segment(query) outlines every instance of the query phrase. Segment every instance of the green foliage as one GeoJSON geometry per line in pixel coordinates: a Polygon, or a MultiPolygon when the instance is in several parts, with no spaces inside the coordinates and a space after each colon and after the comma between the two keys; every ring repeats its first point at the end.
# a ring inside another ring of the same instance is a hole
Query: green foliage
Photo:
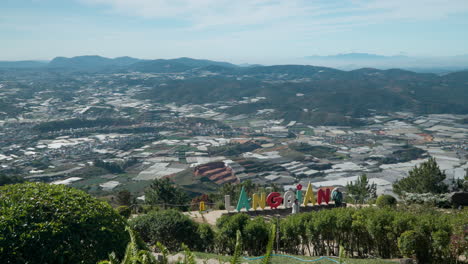
{"type": "Polygon", "coordinates": [[[24,179],[22,177],[16,176],[8,176],[0,174],[0,186],[1,186],[9,184],[13,184],[20,183],[24,182],[24,179]]]}
{"type": "Polygon", "coordinates": [[[132,159],[126,160],[127,161],[121,163],[115,162],[107,162],[97,159],[93,161],[93,163],[96,167],[105,169],[106,170],[111,173],[119,174],[120,173],[124,173],[127,168],[136,164],[137,160],[136,159],[132,159]]]}
{"type": "Polygon", "coordinates": [[[234,253],[230,262],[232,264],[240,264],[240,259],[242,252],[242,246],[243,248],[242,241],[242,235],[240,230],[237,230],[236,233],[236,241],[234,251],[234,253]]]}
{"type": "Polygon", "coordinates": [[[131,211],[130,207],[126,206],[118,206],[120,207],[116,207],[118,208],[116,209],[119,214],[126,219],[130,217],[131,213],[131,211]]]}
{"type": "Polygon", "coordinates": [[[447,176],[439,168],[434,158],[430,158],[427,162],[422,163],[419,167],[417,166],[409,172],[409,176],[394,183],[393,188],[394,192],[400,195],[404,192],[413,193],[431,193],[438,194],[443,193],[448,191],[448,186],[443,182],[447,176]]]}
{"type": "Polygon", "coordinates": [[[169,250],[162,244],[158,241],[156,244],[156,248],[158,249],[162,256],[162,258],[159,264],[166,264],[170,263],[168,261],[169,250]]]}
{"type": "Polygon", "coordinates": [[[336,149],[324,146],[313,146],[309,144],[305,143],[294,143],[289,145],[290,148],[296,151],[306,154],[311,155],[318,158],[336,158],[336,149]]]}
{"type": "Polygon", "coordinates": [[[420,261],[426,260],[428,253],[429,253],[425,239],[422,234],[416,231],[410,230],[404,232],[398,239],[398,246],[402,254],[407,257],[415,257],[421,263],[426,263],[420,261]]]}
{"type": "Polygon", "coordinates": [[[342,264],[344,263],[344,261],[346,254],[344,247],[341,245],[340,244],[339,251],[339,263],[342,264]]]}
{"type": "Polygon", "coordinates": [[[391,207],[396,206],[397,202],[396,198],[390,195],[381,195],[377,198],[376,203],[376,205],[379,207],[385,207],[389,206],[391,207]]]}
{"type": "Polygon", "coordinates": [[[120,263],[114,253],[109,254],[109,261],[102,261],[98,264],[159,264],[156,259],[146,245],[137,235],[133,230],[128,227],[125,228],[129,233],[130,237],[130,241],[127,246],[123,260],[120,263]]]}
{"type": "Polygon", "coordinates": [[[237,230],[243,232],[245,227],[249,220],[249,216],[245,214],[240,213],[232,216],[225,215],[218,219],[216,225],[218,229],[216,240],[217,247],[219,251],[228,254],[234,254],[233,250],[235,249],[236,241],[236,234],[237,230]]]}
{"type": "Polygon", "coordinates": [[[183,242],[181,246],[184,252],[184,260],[183,264],[196,264],[195,257],[188,247],[184,244],[183,245],[183,242]]]}
{"type": "Polygon", "coordinates": [[[199,237],[200,242],[195,245],[196,250],[200,252],[210,252],[214,250],[215,238],[215,234],[213,230],[209,224],[202,223],[204,224],[198,224],[198,228],[197,232],[199,237]]]}
{"type": "Polygon", "coordinates": [[[425,151],[419,148],[409,145],[405,145],[400,149],[395,151],[390,155],[382,159],[382,163],[385,164],[389,164],[406,162],[417,159],[422,158],[425,151]]]}
{"type": "Polygon", "coordinates": [[[421,193],[409,193],[403,192],[403,198],[406,204],[422,204],[430,206],[434,206],[444,208],[450,208],[452,204],[450,198],[450,194],[441,194],[425,193],[419,194],[421,193]]]}
{"type": "Polygon", "coordinates": [[[119,205],[130,206],[132,202],[132,196],[130,192],[131,191],[126,190],[122,190],[118,192],[116,196],[116,200],[119,205]]]}
{"type": "MultiPolygon", "coordinates": [[[[398,209],[390,207],[379,208],[375,207],[357,208],[337,208],[308,213],[303,213],[288,216],[280,221],[280,251],[285,253],[302,255],[307,254],[314,256],[332,255],[337,256],[341,252],[337,250],[341,245],[346,253],[352,256],[366,257],[395,258],[400,257],[404,253],[412,252],[425,263],[452,263],[457,256],[468,253],[468,231],[464,233],[460,227],[468,226],[467,211],[439,212],[425,208],[418,210],[398,209]],[[410,248],[413,242],[409,240],[408,234],[404,235],[399,245],[399,239],[406,231],[413,231],[417,233],[416,239],[418,248],[410,248]],[[416,251],[407,251],[412,249],[416,251]]],[[[246,243],[250,243],[245,235],[246,243]]]]}
{"type": "Polygon", "coordinates": [[[181,244],[184,243],[190,248],[196,248],[200,242],[200,237],[198,233],[198,225],[187,216],[176,210],[171,209],[167,210],[151,212],[145,215],[141,215],[130,220],[129,223],[132,228],[139,233],[142,239],[149,244],[155,244],[156,242],[160,242],[166,246],[169,250],[174,251],[180,250],[181,244]]]}
{"type": "Polygon", "coordinates": [[[244,248],[247,252],[248,255],[258,256],[265,252],[265,246],[267,245],[269,237],[269,226],[262,217],[258,217],[254,219],[247,222],[243,230],[243,234],[245,238],[244,248]]]}
{"type": "Polygon", "coordinates": [[[265,256],[262,261],[262,264],[270,264],[271,262],[271,255],[273,251],[275,237],[276,235],[276,226],[274,223],[272,226],[271,224],[271,229],[269,235],[268,244],[267,244],[265,256]]]}
{"type": "Polygon", "coordinates": [[[25,183],[21,184],[0,186],[0,263],[95,263],[99,260],[107,257],[111,252],[115,252],[118,258],[122,256],[129,238],[125,228],[127,222],[120,216],[107,204],[96,199],[81,191],[61,185],[52,185],[41,183],[25,183]]]}
{"type": "Polygon", "coordinates": [[[363,203],[368,200],[376,197],[376,188],[377,188],[376,184],[369,184],[369,182],[366,174],[362,174],[356,181],[355,183],[352,182],[347,184],[346,188],[347,188],[349,196],[356,202],[361,203],[363,203]]]}
{"type": "Polygon", "coordinates": [[[171,205],[176,205],[179,209],[183,210],[187,210],[189,206],[186,206],[190,200],[187,194],[183,190],[178,187],[173,185],[169,179],[165,178],[163,179],[156,179],[152,182],[150,186],[145,192],[145,199],[148,204],[153,205],[159,205],[165,208],[171,205]]]}

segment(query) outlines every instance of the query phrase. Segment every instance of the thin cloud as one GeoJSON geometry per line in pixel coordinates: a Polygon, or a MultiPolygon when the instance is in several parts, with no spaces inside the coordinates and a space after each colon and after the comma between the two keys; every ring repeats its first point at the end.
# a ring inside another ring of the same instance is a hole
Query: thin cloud
{"type": "Polygon", "coordinates": [[[280,23],[322,25],[355,24],[360,24],[364,21],[374,22],[389,22],[399,20],[427,20],[443,18],[454,14],[468,12],[468,1],[464,0],[408,0],[356,0],[340,1],[338,6],[336,2],[311,0],[239,0],[235,1],[229,0],[79,0],[88,4],[109,7],[112,12],[151,19],[167,18],[189,22],[191,28],[200,29],[222,26],[247,26],[280,23]]]}

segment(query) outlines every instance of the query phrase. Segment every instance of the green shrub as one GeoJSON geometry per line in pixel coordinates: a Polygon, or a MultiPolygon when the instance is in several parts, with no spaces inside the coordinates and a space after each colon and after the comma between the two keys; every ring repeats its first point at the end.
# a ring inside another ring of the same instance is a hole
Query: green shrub
{"type": "Polygon", "coordinates": [[[171,210],[155,211],[131,219],[129,223],[132,228],[138,232],[143,240],[153,246],[156,242],[159,242],[166,246],[171,251],[180,251],[182,242],[190,248],[196,248],[197,244],[200,240],[198,233],[198,225],[187,216],[176,210],[170,209],[171,210]]]}
{"type": "Polygon", "coordinates": [[[414,230],[410,230],[403,233],[398,239],[398,247],[403,255],[407,257],[416,257],[418,263],[428,263],[429,255],[429,251],[428,246],[423,234],[414,230]]]}
{"type": "Polygon", "coordinates": [[[24,183],[13,185],[7,185],[0,188],[0,263],[94,263],[105,258],[114,251],[119,258],[123,256],[126,246],[129,241],[129,236],[125,229],[126,221],[114,211],[107,203],[100,201],[81,191],[61,185],[52,185],[41,183],[24,183]]]}
{"type": "Polygon", "coordinates": [[[381,208],[386,207],[392,207],[396,205],[397,203],[397,202],[396,198],[390,195],[382,195],[378,197],[376,201],[376,205],[381,208]]]}
{"type": "Polygon", "coordinates": [[[126,206],[118,206],[120,207],[116,207],[118,208],[116,209],[118,213],[122,216],[127,219],[128,218],[129,218],[131,214],[131,210],[130,207],[126,206]]]}
{"type": "Polygon", "coordinates": [[[245,225],[243,233],[245,243],[244,244],[244,250],[246,250],[248,255],[258,256],[264,253],[266,249],[266,245],[268,244],[269,234],[269,226],[262,217],[256,217],[255,219],[251,220],[245,225]]]}
{"type": "Polygon", "coordinates": [[[215,238],[215,234],[213,230],[209,224],[200,224],[199,223],[197,232],[199,237],[200,241],[196,246],[196,250],[199,251],[206,251],[211,252],[214,248],[215,238]]]}
{"type": "Polygon", "coordinates": [[[218,230],[216,239],[216,243],[219,251],[228,254],[233,255],[236,244],[236,234],[238,230],[243,232],[245,226],[249,220],[249,216],[243,213],[239,213],[232,216],[226,215],[223,216],[217,220],[217,224],[218,230]]]}
{"type": "Polygon", "coordinates": [[[221,202],[217,202],[215,206],[217,209],[218,210],[226,210],[224,202],[220,201],[221,202]]]}

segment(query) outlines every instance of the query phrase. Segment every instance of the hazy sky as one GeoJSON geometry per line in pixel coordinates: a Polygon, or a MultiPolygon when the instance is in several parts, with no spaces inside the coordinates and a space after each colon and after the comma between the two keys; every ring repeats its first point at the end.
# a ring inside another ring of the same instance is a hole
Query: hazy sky
{"type": "Polygon", "coordinates": [[[359,52],[373,53],[386,55],[441,56],[468,54],[468,0],[299,0],[0,0],[0,60],[50,59],[56,56],[71,56],[95,54],[108,57],[129,56],[148,59],[161,58],[189,57],[224,60],[236,63],[285,63],[292,59],[312,55],[327,55],[340,53],[359,52]]]}

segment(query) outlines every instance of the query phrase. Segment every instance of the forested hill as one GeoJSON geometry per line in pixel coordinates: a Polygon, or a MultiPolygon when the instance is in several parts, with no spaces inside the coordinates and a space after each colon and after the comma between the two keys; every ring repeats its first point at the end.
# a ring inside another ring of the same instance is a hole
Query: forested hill
{"type": "Polygon", "coordinates": [[[259,65],[244,67],[224,62],[186,58],[150,60],[144,60],[127,57],[111,59],[98,56],[82,56],[70,58],[58,57],[40,67],[30,68],[32,72],[40,71],[66,75],[73,77],[75,73],[82,74],[121,74],[138,72],[153,75],[151,78],[138,78],[130,81],[125,79],[113,81],[124,86],[139,85],[146,88],[134,96],[141,99],[149,99],[155,102],[184,104],[189,103],[201,104],[219,101],[240,100],[244,97],[263,97],[267,99],[254,103],[237,105],[223,110],[233,114],[255,113],[263,109],[275,109],[272,118],[282,118],[310,123],[335,125],[342,124],[358,124],[357,118],[368,115],[370,110],[379,112],[394,111],[411,111],[417,113],[445,113],[468,114],[468,71],[456,72],[444,75],[421,73],[398,69],[381,70],[370,68],[346,71],[325,67],[305,65],[285,65],[263,66],[259,65]]]}
{"type": "Polygon", "coordinates": [[[387,70],[363,69],[347,72],[328,68],[309,66],[287,65],[283,66],[257,67],[231,70],[217,66],[213,68],[219,73],[215,76],[168,81],[162,86],[147,80],[144,84],[153,88],[142,93],[137,97],[149,99],[159,102],[175,102],[180,104],[191,103],[208,103],[217,100],[239,100],[243,97],[263,96],[268,99],[252,104],[242,104],[226,109],[233,114],[255,113],[259,109],[276,109],[276,117],[307,122],[314,120],[320,123],[335,124],[346,124],[352,120],[346,116],[353,118],[361,117],[367,115],[370,109],[383,112],[388,111],[409,111],[421,113],[447,113],[468,114],[468,72],[459,72],[441,76],[433,74],[421,74],[397,69],[387,70]]]}

